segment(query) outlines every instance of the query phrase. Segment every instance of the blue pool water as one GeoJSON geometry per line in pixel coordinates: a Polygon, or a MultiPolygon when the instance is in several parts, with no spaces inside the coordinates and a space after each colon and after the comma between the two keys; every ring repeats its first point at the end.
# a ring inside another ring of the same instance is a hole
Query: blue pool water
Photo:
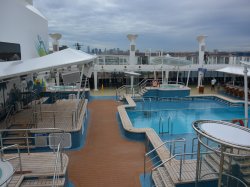
{"type": "Polygon", "coordinates": [[[175,135],[189,133],[193,133],[192,122],[196,120],[206,119],[213,120],[227,120],[231,121],[233,119],[244,118],[244,109],[243,105],[234,106],[220,100],[218,101],[211,98],[205,99],[182,100],[164,101],[152,101],[138,102],[136,108],[131,110],[127,110],[128,115],[134,127],[138,128],[142,128],[149,127],[154,129],[157,133],[162,132],[169,132],[169,134],[175,135]]]}

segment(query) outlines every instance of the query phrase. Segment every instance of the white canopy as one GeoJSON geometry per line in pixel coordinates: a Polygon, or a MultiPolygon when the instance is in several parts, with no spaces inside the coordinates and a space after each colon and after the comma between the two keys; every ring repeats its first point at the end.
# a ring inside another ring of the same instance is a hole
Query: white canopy
{"type": "Polygon", "coordinates": [[[174,57],[169,56],[171,55],[167,55],[165,56],[161,56],[157,57],[152,60],[154,64],[162,64],[176,66],[184,66],[192,64],[192,61],[178,58],[174,57]]]}
{"type": "Polygon", "coordinates": [[[0,72],[0,80],[3,79],[11,77],[25,75],[30,73],[43,71],[50,70],[56,68],[58,68],[80,64],[86,64],[92,61],[97,57],[74,49],[69,48],[64,50],[63,50],[41,57],[31,59],[22,61],[22,60],[18,61],[14,61],[2,62],[0,64],[1,65],[0,72]]]}
{"type": "Polygon", "coordinates": [[[125,74],[133,76],[140,76],[142,74],[134,72],[133,71],[131,72],[124,72],[125,74]]]}
{"type": "MultiPolygon", "coordinates": [[[[227,73],[229,74],[240,75],[244,76],[244,67],[242,66],[231,66],[223,68],[222,68],[215,71],[227,73]]],[[[249,70],[247,75],[250,76],[250,72],[249,70]]]]}

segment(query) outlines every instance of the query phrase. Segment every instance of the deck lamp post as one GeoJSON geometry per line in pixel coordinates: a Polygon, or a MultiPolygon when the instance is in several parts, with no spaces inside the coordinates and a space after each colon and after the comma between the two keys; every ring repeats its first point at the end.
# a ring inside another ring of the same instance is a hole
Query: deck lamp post
{"type": "Polygon", "coordinates": [[[244,66],[244,72],[243,70],[244,76],[244,100],[245,114],[246,124],[248,125],[246,125],[249,129],[249,125],[248,122],[249,124],[248,113],[248,71],[247,67],[250,67],[250,63],[248,63],[250,62],[240,61],[244,66]]]}

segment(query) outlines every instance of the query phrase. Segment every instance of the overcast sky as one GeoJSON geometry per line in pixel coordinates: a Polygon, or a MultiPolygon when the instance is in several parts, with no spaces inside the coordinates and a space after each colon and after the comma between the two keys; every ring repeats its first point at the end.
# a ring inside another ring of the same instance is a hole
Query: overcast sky
{"type": "Polygon", "coordinates": [[[48,20],[49,26],[49,33],[61,33],[62,37],[61,44],[65,44],[72,48],[75,41],[86,46],[101,48],[119,48],[127,51],[129,43],[126,37],[127,34],[138,34],[138,38],[136,42],[137,48],[141,51],[148,49],[155,50],[178,51],[194,51],[198,50],[198,44],[196,38],[199,35],[209,35],[206,41],[207,49],[211,51],[215,49],[222,50],[250,50],[250,0],[151,0],[34,0],[34,6],[42,12],[48,20]]]}

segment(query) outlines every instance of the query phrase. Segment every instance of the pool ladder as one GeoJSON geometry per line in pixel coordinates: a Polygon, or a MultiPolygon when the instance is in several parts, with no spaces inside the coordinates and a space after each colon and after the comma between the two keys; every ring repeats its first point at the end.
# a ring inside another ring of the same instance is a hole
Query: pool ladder
{"type": "Polygon", "coordinates": [[[158,126],[159,130],[158,129],[159,134],[158,132],[159,135],[167,133],[170,134],[174,133],[172,132],[173,130],[173,121],[172,123],[171,118],[172,117],[168,116],[167,131],[164,131],[164,127],[163,118],[161,115],[159,119],[159,124],[158,126]]]}

